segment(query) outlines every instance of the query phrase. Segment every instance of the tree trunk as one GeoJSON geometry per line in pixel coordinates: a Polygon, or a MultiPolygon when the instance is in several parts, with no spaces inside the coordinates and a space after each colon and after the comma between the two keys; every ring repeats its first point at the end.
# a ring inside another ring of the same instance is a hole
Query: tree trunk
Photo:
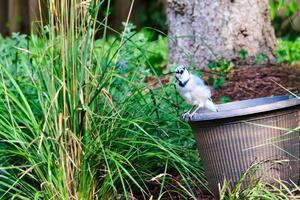
{"type": "Polygon", "coordinates": [[[167,13],[168,17],[169,35],[169,63],[188,64],[188,65],[195,64],[202,67],[210,61],[218,59],[226,59],[234,62],[238,60],[240,50],[244,50],[248,53],[243,63],[251,64],[255,64],[255,57],[260,54],[266,57],[266,62],[274,62],[273,51],[275,47],[276,40],[268,10],[268,0],[214,0],[209,1],[203,0],[168,0],[168,9],[167,13]]]}

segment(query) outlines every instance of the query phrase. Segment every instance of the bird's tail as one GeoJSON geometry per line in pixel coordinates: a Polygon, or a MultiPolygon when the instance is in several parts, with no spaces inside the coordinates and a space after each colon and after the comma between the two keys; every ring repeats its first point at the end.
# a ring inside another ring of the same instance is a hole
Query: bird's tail
{"type": "Polygon", "coordinates": [[[205,107],[214,112],[217,112],[218,110],[216,105],[209,99],[208,99],[205,104],[205,107]]]}

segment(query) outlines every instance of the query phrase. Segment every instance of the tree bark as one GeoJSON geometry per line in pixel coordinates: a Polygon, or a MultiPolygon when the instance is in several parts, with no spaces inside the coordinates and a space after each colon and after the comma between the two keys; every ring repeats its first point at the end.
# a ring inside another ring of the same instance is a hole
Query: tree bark
{"type": "Polygon", "coordinates": [[[169,47],[168,58],[170,64],[174,63],[190,65],[193,64],[203,67],[210,61],[221,59],[229,60],[234,62],[239,59],[239,51],[242,49],[248,53],[243,63],[250,64],[255,64],[255,58],[258,54],[262,54],[266,56],[266,62],[274,62],[273,51],[275,47],[276,40],[268,9],[268,0],[200,0],[168,0],[168,12],[167,10],[169,33],[169,47]]]}

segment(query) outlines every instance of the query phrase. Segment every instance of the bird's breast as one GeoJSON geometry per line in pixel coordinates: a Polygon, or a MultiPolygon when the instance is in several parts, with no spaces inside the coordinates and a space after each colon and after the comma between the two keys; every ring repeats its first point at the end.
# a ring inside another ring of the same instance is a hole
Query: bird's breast
{"type": "Polygon", "coordinates": [[[190,91],[185,88],[183,88],[179,86],[177,86],[177,89],[179,93],[185,100],[186,101],[189,103],[192,103],[192,95],[191,91],[190,91]]]}

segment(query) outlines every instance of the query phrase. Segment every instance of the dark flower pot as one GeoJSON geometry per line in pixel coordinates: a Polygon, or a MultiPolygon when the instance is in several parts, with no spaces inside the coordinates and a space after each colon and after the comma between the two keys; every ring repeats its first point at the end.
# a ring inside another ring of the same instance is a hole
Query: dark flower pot
{"type": "MultiPolygon", "coordinates": [[[[299,124],[300,100],[296,98],[287,96],[278,96],[274,97],[260,98],[223,104],[218,106],[220,112],[200,112],[196,114],[192,118],[188,120],[196,140],[199,153],[204,165],[204,169],[211,190],[217,197],[219,192],[218,185],[222,185],[224,179],[230,182],[230,186],[233,187],[246,170],[254,163],[263,162],[257,172],[251,177],[258,178],[268,183],[272,183],[274,179],[279,179],[286,181],[292,181],[298,184],[299,174],[299,132],[294,130],[299,124]],[[285,162],[273,162],[277,160],[285,160],[285,162]]],[[[246,186],[247,181],[244,181],[242,188],[246,186]]]]}

